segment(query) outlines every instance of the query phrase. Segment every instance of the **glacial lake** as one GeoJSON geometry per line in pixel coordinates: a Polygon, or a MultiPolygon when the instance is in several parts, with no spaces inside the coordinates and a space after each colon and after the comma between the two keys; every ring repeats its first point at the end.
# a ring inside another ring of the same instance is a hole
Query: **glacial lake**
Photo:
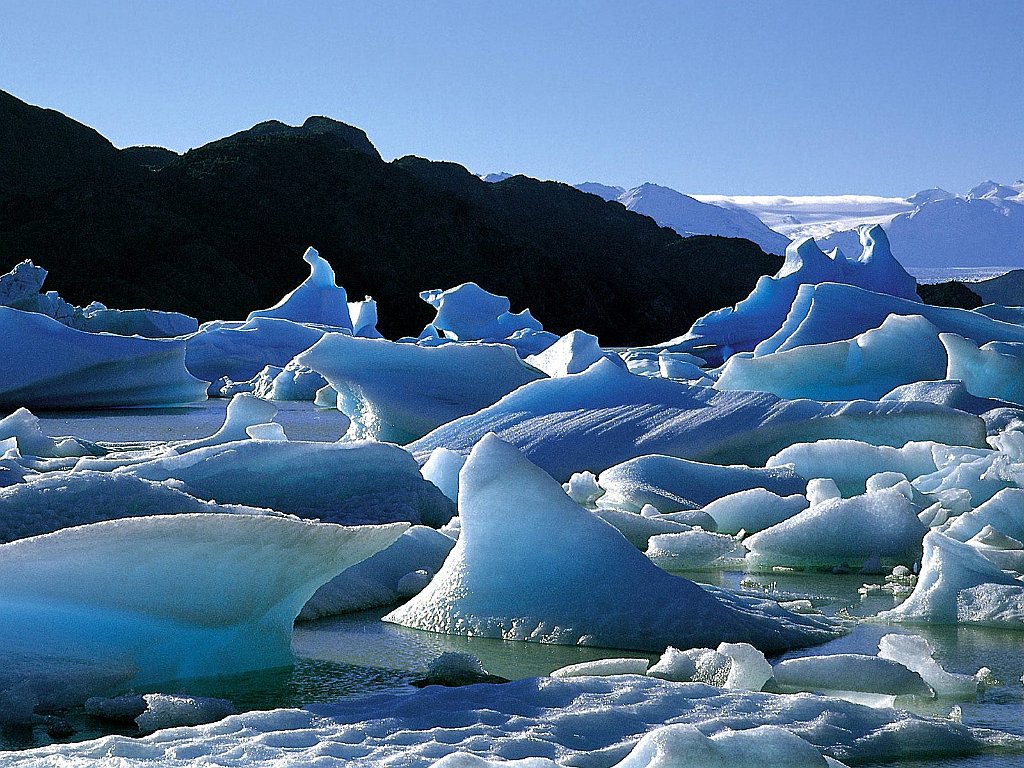
{"type": "MultiPolygon", "coordinates": [[[[404,685],[422,675],[428,663],[445,650],[474,653],[490,673],[512,679],[542,675],[565,665],[602,658],[632,656],[656,659],[641,653],[436,635],[380,622],[386,608],[296,625],[293,636],[294,666],[252,674],[163,685],[164,692],[229,698],[239,711],[302,706],[404,685]]],[[[791,654],[876,653],[879,639],[890,632],[910,632],[928,638],[942,667],[952,672],[971,674],[987,666],[1001,683],[983,690],[974,702],[945,700],[913,710],[919,714],[946,718],[955,703],[965,724],[1024,735],[1024,632],[966,627],[894,627],[853,620],[894,606],[893,597],[881,595],[862,598],[857,590],[866,581],[877,582],[881,577],[808,573],[745,574],[737,571],[687,573],[687,578],[728,588],[763,591],[789,599],[808,599],[827,616],[850,617],[851,632],[825,645],[791,654]]],[[[44,431],[52,435],[72,435],[103,443],[151,443],[211,435],[222,423],[227,400],[213,400],[185,408],[53,413],[39,413],[44,431]]],[[[344,419],[335,411],[317,410],[307,403],[279,403],[278,421],[293,440],[338,440],[344,429],[344,419]]],[[[984,768],[1024,766],[1024,755],[987,755],[972,758],[886,763],[903,766],[958,766],[984,768]]],[[[0,732],[0,749],[22,749],[53,742],[41,727],[30,730],[0,732]]],[[[71,739],[76,741],[118,732],[78,711],[67,717],[77,731],[71,739]]]]}

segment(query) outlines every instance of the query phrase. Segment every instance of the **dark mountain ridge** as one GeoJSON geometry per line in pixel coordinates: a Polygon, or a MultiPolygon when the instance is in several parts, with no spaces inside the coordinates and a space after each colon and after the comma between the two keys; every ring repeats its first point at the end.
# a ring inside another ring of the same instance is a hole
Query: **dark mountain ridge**
{"type": "Polygon", "coordinates": [[[76,304],[96,299],[117,307],[141,306],[186,312],[202,319],[236,319],[274,302],[306,277],[302,251],[313,244],[331,264],[353,300],[368,294],[379,300],[381,332],[390,337],[417,332],[434,314],[418,297],[419,291],[474,281],[490,291],[510,296],[515,310],[529,306],[549,330],[562,333],[578,326],[598,335],[605,344],[653,343],[683,332],[700,314],[743,299],[761,274],[775,272],[782,262],[746,240],[712,237],[683,238],[648,218],[565,185],[517,176],[490,185],[457,164],[408,156],[385,163],[362,130],[320,116],[297,127],[270,121],[179,155],[154,147],[118,150],[94,131],[54,112],[32,107],[4,93],[0,103],[0,156],[10,160],[0,167],[0,272],[29,257],[50,270],[48,286],[76,304]]]}

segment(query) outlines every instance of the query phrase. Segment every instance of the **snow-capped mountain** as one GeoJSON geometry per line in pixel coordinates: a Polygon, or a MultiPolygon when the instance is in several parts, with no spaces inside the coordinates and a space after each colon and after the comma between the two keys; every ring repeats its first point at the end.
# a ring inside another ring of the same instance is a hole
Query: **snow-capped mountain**
{"type": "MultiPolygon", "coordinates": [[[[662,226],[668,226],[684,236],[695,235],[717,235],[743,238],[754,242],[766,252],[783,256],[790,241],[788,237],[772,230],[755,215],[741,209],[727,208],[703,202],[670,188],[648,183],[623,191],[615,198],[629,210],[649,216],[662,226]]],[[[576,187],[585,191],[593,191],[588,188],[602,185],[584,184],[576,187]]],[[[608,194],[615,187],[602,187],[608,194]]]]}
{"type": "MultiPolygon", "coordinates": [[[[896,215],[884,225],[895,253],[906,265],[933,267],[956,266],[1019,266],[1024,264],[1024,181],[1008,185],[987,181],[972,189],[963,197],[952,195],[941,190],[930,190],[907,199],[913,206],[910,210],[896,215]]],[[[848,229],[819,240],[823,248],[839,247],[848,253],[857,251],[857,233],[848,229]]]]}

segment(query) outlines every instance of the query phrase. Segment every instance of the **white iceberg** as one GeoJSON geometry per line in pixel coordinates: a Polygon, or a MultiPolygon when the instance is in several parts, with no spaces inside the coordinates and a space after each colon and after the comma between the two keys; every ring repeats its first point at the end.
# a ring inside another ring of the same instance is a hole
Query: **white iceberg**
{"type": "Polygon", "coordinates": [[[418,438],[440,425],[484,408],[524,384],[542,378],[543,374],[523,362],[513,348],[498,344],[445,344],[436,348],[330,333],[297,358],[297,362],[321,373],[338,394],[337,405],[352,421],[348,436],[404,443],[418,438]]]}
{"type": "Polygon", "coordinates": [[[752,390],[769,392],[788,399],[808,398],[823,401],[865,399],[878,400],[897,386],[920,381],[941,379],[946,371],[947,358],[937,328],[919,315],[906,316],[889,315],[880,326],[846,341],[809,345],[761,356],[735,355],[729,358],[714,385],[719,390],[752,390]],[[908,349],[914,349],[914,355],[905,354],[908,349]]]}
{"type": "Polygon", "coordinates": [[[925,536],[922,566],[916,586],[908,598],[896,608],[877,614],[875,620],[908,623],[971,624],[1024,630],[1024,583],[1003,572],[974,548],[933,530],[925,536]]]}
{"type": "Polygon", "coordinates": [[[223,378],[236,383],[249,381],[268,365],[284,367],[297,355],[315,344],[330,328],[302,324],[280,318],[258,317],[247,321],[215,321],[203,324],[198,332],[187,338],[185,362],[189,372],[213,383],[223,378]]]}
{"type": "Polygon", "coordinates": [[[472,281],[446,290],[437,289],[421,292],[420,297],[438,311],[431,325],[448,338],[459,341],[497,341],[505,339],[520,330],[542,330],[541,324],[526,310],[520,313],[511,313],[509,298],[489,293],[472,281]]]}
{"type": "Polygon", "coordinates": [[[831,695],[848,692],[882,694],[892,696],[911,695],[931,698],[934,691],[919,674],[895,660],[868,655],[847,653],[828,655],[814,655],[784,660],[772,666],[776,687],[782,692],[813,692],[831,695]]]}
{"type": "Polygon", "coordinates": [[[337,285],[332,267],[313,247],[309,247],[303,255],[303,260],[310,265],[310,273],[306,280],[271,308],[250,312],[247,321],[259,318],[276,318],[306,324],[329,326],[352,331],[352,323],[345,289],[337,285]]]}
{"type": "Polygon", "coordinates": [[[826,622],[790,614],[772,603],[743,599],[722,591],[712,592],[657,568],[613,528],[570,500],[556,481],[499,438],[488,434],[475,448],[461,473],[460,506],[462,529],[457,545],[429,586],[409,602],[385,616],[385,621],[434,632],[564,644],[589,645],[659,651],[670,644],[679,647],[705,646],[723,641],[744,641],[770,651],[822,642],[835,632],[826,622]]]}
{"type": "Polygon", "coordinates": [[[625,365],[617,355],[604,352],[599,345],[597,337],[575,329],[538,354],[527,357],[526,362],[551,377],[558,377],[582,372],[602,358],[607,358],[620,365],[625,365]]]}
{"type": "Polygon", "coordinates": [[[919,674],[938,696],[947,697],[974,697],[978,690],[978,680],[975,676],[946,672],[933,657],[934,651],[926,639],[920,636],[905,634],[887,634],[879,640],[879,656],[897,662],[919,674]]]}
{"type": "Polygon", "coordinates": [[[532,382],[507,395],[493,405],[442,426],[408,446],[422,462],[438,446],[465,453],[488,431],[520,448],[529,459],[563,482],[580,470],[598,472],[637,456],[656,454],[727,464],[761,465],[771,456],[792,443],[831,438],[851,438],[878,444],[902,445],[911,440],[942,440],[967,445],[985,445],[985,425],[978,417],[940,406],[918,403],[820,403],[808,400],[786,401],[766,393],[726,392],[666,380],[632,375],[604,359],[579,374],[532,382]]]}
{"type": "Polygon", "coordinates": [[[178,456],[164,457],[115,469],[114,474],[126,474],[157,482],[178,481],[178,486],[197,498],[227,503],[266,507],[302,517],[346,524],[402,521],[440,526],[451,518],[455,506],[435,486],[423,479],[413,458],[398,446],[370,441],[338,443],[254,440],[248,439],[200,448],[178,456]]]}
{"type": "Polygon", "coordinates": [[[1019,405],[1024,404],[1024,348],[1014,349],[1015,354],[1006,354],[1007,344],[989,343],[980,346],[972,341],[952,333],[944,333],[939,337],[948,354],[948,363],[946,378],[962,381],[968,392],[977,397],[1000,400],[1019,405]]]}
{"type": "Polygon", "coordinates": [[[759,487],[733,493],[716,500],[704,507],[704,511],[713,518],[719,533],[737,534],[741,531],[751,534],[764,530],[793,517],[808,507],[808,500],[803,495],[796,493],[786,496],[781,496],[763,488],[759,487]]]}
{"type": "Polygon", "coordinates": [[[750,552],[746,560],[749,568],[767,568],[775,566],[814,568],[840,566],[860,567],[875,557],[887,566],[914,563],[920,555],[922,540],[926,530],[919,520],[914,505],[899,489],[893,488],[866,493],[849,499],[836,498],[815,504],[787,520],[744,539],[743,544],[750,552]]]}
{"type": "Polygon", "coordinates": [[[5,619],[0,629],[2,653],[88,659],[135,666],[134,684],[225,674],[277,666],[291,662],[290,638],[292,623],[304,603],[320,585],[344,569],[394,542],[406,526],[402,524],[349,528],[273,516],[188,514],[117,520],[79,527],[0,545],[0,601],[5,619]]]}
{"type": "Polygon", "coordinates": [[[41,314],[0,307],[0,337],[5,340],[4,376],[0,383],[0,408],[78,409],[151,405],[177,405],[205,400],[207,383],[192,376],[185,366],[185,342],[175,339],[156,339],[79,331],[41,314]]]}

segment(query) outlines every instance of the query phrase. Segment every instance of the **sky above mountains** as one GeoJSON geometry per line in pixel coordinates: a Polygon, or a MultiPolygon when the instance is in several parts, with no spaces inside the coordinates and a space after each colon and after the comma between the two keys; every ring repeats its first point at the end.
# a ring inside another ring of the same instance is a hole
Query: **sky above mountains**
{"type": "Polygon", "coordinates": [[[478,172],[511,170],[542,178],[635,185],[648,180],[695,194],[835,194],[850,192],[903,196],[934,185],[962,193],[986,177],[1008,182],[1023,176],[1018,128],[1024,121],[1024,79],[1017,74],[1024,29],[1024,3],[1002,0],[981,4],[933,0],[837,4],[806,1],[755,3],[729,0],[701,3],[470,2],[150,3],[41,0],[8,5],[0,32],[0,87],[31,103],[59,110],[99,130],[117,145],[157,144],[181,151],[271,118],[299,124],[309,114],[325,114],[363,128],[385,158],[411,154],[456,161],[478,172]]]}

